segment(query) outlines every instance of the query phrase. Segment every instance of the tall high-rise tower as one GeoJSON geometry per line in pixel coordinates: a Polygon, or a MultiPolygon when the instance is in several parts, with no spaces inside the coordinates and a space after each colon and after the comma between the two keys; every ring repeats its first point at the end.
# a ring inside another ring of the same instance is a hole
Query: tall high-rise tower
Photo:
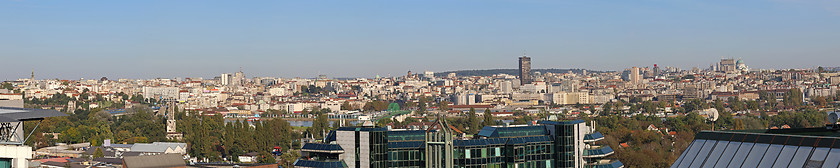
{"type": "Polygon", "coordinates": [[[658,66],[657,64],[654,64],[653,72],[653,76],[659,76],[661,74],[661,70],[658,66]]]}
{"type": "Polygon", "coordinates": [[[222,85],[227,86],[232,85],[233,75],[228,73],[223,73],[221,76],[221,81],[220,81],[222,85]]]}
{"type": "Polygon", "coordinates": [[[520,80],[522,85],[529,84],[532,82],[531,71],[531,59],[524,54],[523,53],[523,57],[519,57],[519,74],[520,80]]]}
{"type": "Polygon", "coordinates": [[[240,66],[240,70],[234,74],[232,82],[232,84],[236,86],[240,86],[244,84],[245,84],[245,76],[243,72],[242,73],[242,69],[240,66]]]}
{"type": "Polygon", "coordinates": [[[630,80],[634,83],[632,84],[637,84],[640,80],[641,77],[639,73],[640,68],[636,67],[632,67],[631,73],[630,76],[630,80]]]}

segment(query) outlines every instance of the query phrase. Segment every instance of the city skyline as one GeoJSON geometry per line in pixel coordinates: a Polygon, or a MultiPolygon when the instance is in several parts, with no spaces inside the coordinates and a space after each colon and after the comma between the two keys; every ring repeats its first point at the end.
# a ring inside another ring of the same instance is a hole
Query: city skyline
{"type": "MultiPolygon", "coordinates": [[[[238,71],[223,71],[217,74],[211,74],[201,73],[207,75],[187,76],[170,76],[144,77],[98,76],[70,78],[56,77],[49,77],[37,76],[40,75],[36,69],[29,71],[25,75],[11,74],[4,74],[8,76],[21,76],[16,78],[7,78],[3,81],[9,81],[19,79],[28,79],[33,77],[37,80],[50,79],[73,80],[83,79],[88,80],[96,80],[105,77],[111,79],[142,79],[169,78],[173,79],[178,78],[198,78],[211,79],[217,77],[224,78],[224,75],[232,75],[236,72],[242,72],[248,75],[244,78],[265,77],[292,78],[317,79],[322,75],[325,75],[329,78],[364,78],[387,77],[397,77],[405,75],[405,71],[401,73],[376,74],[370,75],[348,76],[333,76],[329,74],[320,73],[313,73],[309,76],[297,76],[257,75],[249,74],[242,69],[240,66],[238,71]]],[[[574,68],[552,67],[528,68],[534,70],[557,69],[575,69],[606,72],[617,72],[619,73],[625,70],[631,70],[634,68],[654,68],[656,64],[651,64],[649,65],[644,65],[634,66],[605,70],[594,69],[574,68]]],[[[506,67],[500,68],[470,69],[455,69],[440,71],[429,71],[436,73],[459,71],[482,70],[501,70],[501,69],[522,71],[518,67],[510,68],[506,67]]],[[[683,70],[691,70],[691,68],[698,68],[701,70],[708,70],[718,64],[717,62],[711,62],[712,65],[689,67],[674,67],[683,70]]],[[[838,68],[839,66],[819,66],[818,67],[792,68],[765,69],[769,70],[806,69],[815,69],[819,67],[832,68],[838,68]]],[[[424,71],[406,70],[409,72],[421,73],[424,71]]],[[[507,74],[520,77],[522,74],[507,74]]],[[[673,67],[671,66],[660,66],[658,67],[673,67]]],[[[516,58],[520,60],[522,56],[516,58]]],[[[721,58],[725,60],[730,58],[721,58]]],[[[517,67],[518,63],[522,60],[517,61],[517,67]]],[[[758,68],[755,70],[763,70],[758,68]]],[[[264,72],[259,73],[264,75],[264,72]]],[[[734,59],[739,60],[739,58],[735,58],[734,59]]],[[[531,58],[529,55],[527,58],[531,58]]]]}
{"type": "Polygon", "coordinates": [[[323,74],[333,77],[397,76],[410,70],[415,72],[505,68],[514,70],[518,66],[512,62],[526,49],[534,59],[533,68],[577,68],[595,70],[616,71],[635,66],[641,67],[656,64],[687,69],[694,67],[705,68],[721,57],[742,58],[755,69],[813,68],[840,61],[836,55],[840,13],[834,1],[781,1],[697,2],[690,1],[646,2],[509,1],[403,2],[366,1],[352,2],[262,2],[246,3],[204,1],[90,2],[0,1],[0,17],[7,22],[0,23],[0,57],[16,63],[4,65],[2,79],[9,80],[28,78],[30,71],[35,70],[37,79],[130,78],[213,77],[243,67],[251,76],[312,77],[323,74]]]}

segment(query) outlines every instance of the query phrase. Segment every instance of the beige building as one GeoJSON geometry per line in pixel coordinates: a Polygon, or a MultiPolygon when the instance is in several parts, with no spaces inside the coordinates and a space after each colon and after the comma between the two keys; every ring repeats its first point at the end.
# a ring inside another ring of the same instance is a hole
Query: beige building
{"type": "Polygon", "coordinates": [[[591,103],[590,100],[590,96],[588,93],[584,92],[556,92],[558,93],[547,94],[548,96],[549,102],[560,105],[579,104],[587,104],[591,103]]]}

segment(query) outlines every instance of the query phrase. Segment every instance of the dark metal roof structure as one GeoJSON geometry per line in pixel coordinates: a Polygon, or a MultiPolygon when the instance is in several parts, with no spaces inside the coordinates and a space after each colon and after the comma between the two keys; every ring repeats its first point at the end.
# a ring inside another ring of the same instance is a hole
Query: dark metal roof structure
{"type": "Polygon", "coordinates": [[[341,127],[336,130],[338,131],[353,131],[370,132],[387,131],[387,129],[382,127],[341,127]]]}
{"type": "Polygon", "coordinates": [[[182,156],[178,154],[164,154],[160,155],[136,156],[123,157],[123,162],[125,167],[132,168],[155,168],[178,167],[185,167],[186,164],[182,156]]]}
{"type": "Polygon", "coordinates": [[[497,127],[485,126],[480,132],[479,130],[478,136],[498,138],[496,137],[521,137],[534,136],[538,136],[549,135],[545,127],[546,126],[539,125],[537,126],[527,126],[505,127],[497,127]]]}
{"type": "Polygon", "coordinates": [[[42,119],[47,117],[70,116],[66,114],[55,110],[33,109],[27,108],[5,107],[0,107],[0,122],[16,122],[32,120],[37,120],[42,119]]]}
{"type": "Polygon", "coordinates": [[[292,164],[296,167],[313,168],[344,168],[349,167],[342,161],[321,161],[301,160],[297,160],[292,164]]]}
{"type": "MultiPolygon", "coordinates": [[[[813,167],[838,167],[840,163],[840,152],[840,138],[836,137],[762,133],[710,131],[702,131],[696,135],[694,140],[690,145],[680,156],[671,167],[673,168],[692,167],[813,167]]],[[[815,134],[819,132],[800,132],[799,134],[815,134]]],[[[821,132],[835,132],[823,128],[821,132]]]]}
{"type": "Polygon", "coordinates": [[[595,164],[585,165],[584,168],[620,168],[624,167],[623,163],[622,163],[619,161],[615,160],[604,164],[595,164]]]}
{"type": "Polygon", "coordinates": [[[307,143],[301,148],[302,150],[317,151],[339,151],[343,153],[344,151],[344,149],[340,146],[337,144],[331,144],[311,143],[307,143]]]}
{"type": "Polygon", "coordinates": [[[586,134],[584,137],[584,141],[593,141],[600,140],[604,138],[603,134],[600,133],[600,132],[596,132],[591,134],[586,134]]]}

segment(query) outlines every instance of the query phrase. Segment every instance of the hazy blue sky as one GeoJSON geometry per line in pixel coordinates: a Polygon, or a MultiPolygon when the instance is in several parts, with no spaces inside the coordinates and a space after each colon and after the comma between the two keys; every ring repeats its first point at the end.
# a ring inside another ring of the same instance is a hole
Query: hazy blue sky
{"type": "Polygon", "coordinates": [[[517,58],[525,49],[532,58],[534,68],[582,68],[598,70],[619,70],[633,66],[672,66],[687,68],[698,66],[704,68],[723,57],[741,57],[752,68],[810,68],[818,66],[840,66],[840,2],[832,0],[629,0],[603,1],[579,0],[442,0],[391,0],[373,1],[351,0],[327,1],[198,1],[186,0],[136,1],[30,0],[0,0],[0,81],[28,77],[31,70],[35,68],[37,78],[132,78],[211,77],[243,67],[247,76],[308,77],[325,74],[331,77],[360,77],[401,75],[410,70],[415,72],[469,69],[517,68],[517,58]]]}

